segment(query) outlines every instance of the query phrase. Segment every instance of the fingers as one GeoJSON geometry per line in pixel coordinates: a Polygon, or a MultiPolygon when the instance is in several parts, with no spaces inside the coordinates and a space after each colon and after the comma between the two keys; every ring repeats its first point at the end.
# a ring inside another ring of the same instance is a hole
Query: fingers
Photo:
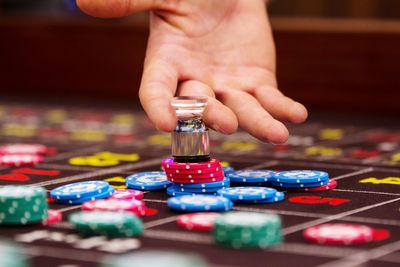
{"type": "Polygon", "coordinates": [[[145,63],[139,94],[140,101],[143,107],[150,119],[155,125],[158,130],[170,132],[174,130],[176,125],[176,117],[175,112],[170,104],[175,92],[177,85],[177,72],[172,63],[166,61],[161,59],[155,59],[144,62],[145,63]]]}
{"type": "Polygon", "coordinates": [[[197,81],[184,81],[179,86],[177,95],[182,96],[208,96],[208,104],[206,108],[204,113],[203,118],[206,124],[213,129],[222,133],[227,134],[231,134],[237,131],[238,123],[236,116],[231,110],[216,99],[213,90],[209,86],[201,82],[197,81]]]}
{"type": "Polygon", "coordinates": [[[295,123],[300,123],[306,120],[308,114],[306,108],[301,104],[283,95],[280,91],[273,87],[268,86],[264,86],[259,88],[254,91],[254,95],[260,103],[271,115],[277,119],[281,120],[288,121],[295,123]]]}
{"type": "Polygon", "coordinates": [[[152,0],[77,0],[77,4],[82,11],[92,16],[104,18],[112,18],[126,16],[138,12],[153,9],[157,9],[161,8],[162,1],[152,0]]]}
{"type": "Polygon", "coordinates": [[[282,143],[286,141],[288,137],[288,130],[282,123],[276,120],[267,112],[263,108],[254,97],[247,93],[239,90],[230,90],[221,96],[224,104],[230,108],[236,115],[238,119],[240,127],[242,128],[258,139],[269,141],[273,143],[282,143]]]}

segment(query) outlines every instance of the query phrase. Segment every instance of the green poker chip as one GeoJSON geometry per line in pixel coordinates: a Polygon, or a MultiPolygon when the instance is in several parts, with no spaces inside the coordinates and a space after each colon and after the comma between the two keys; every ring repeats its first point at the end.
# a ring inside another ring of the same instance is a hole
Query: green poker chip
{"type": "Polygon", "coordinates": [[[247,212],[228,212],[218,217],[215,222],[213,234],[215,242],[221,245],[236,248],[265,248],[277,245],[282,242],[281,223],[280,217],[278,215],[247,212]]]}
{"type": "Polygon", "coordinates": [[[148,250],[146,251],[140,251],[129,254],[107,257],[103,262],[102,267],[129,267],[133,266],[138,267],[209,267],[208,263],[202,258],[196,255],[180,252],[160,250],[148,250]]]}
{"type": "Polygon", "coordinates": [[[96,211],[83,211],[72,214],[69,219],[70,222],[79,233],[85,236],[96,236],[100,235],[110,237],[125,237],[138,236],[143,232],[144,228],[142,221],[135,215],[131,213],[125,212],[96,211]]]}
{"type": "Polygon", "coordinates": [[[29,265],[25,254],[22,247],[17,244],[13,242],[4,240],[0,240],[0,266],[15,267],[28,267],[29,265]]]}
{"type": "Polygon", "coordinates": [[[0,186],[0,224],[9,225],[22,225],[34,223],[38,223],[46,219],[48,212],[48,207],[45,189],[41,187],[23,186],[0,186]]]}

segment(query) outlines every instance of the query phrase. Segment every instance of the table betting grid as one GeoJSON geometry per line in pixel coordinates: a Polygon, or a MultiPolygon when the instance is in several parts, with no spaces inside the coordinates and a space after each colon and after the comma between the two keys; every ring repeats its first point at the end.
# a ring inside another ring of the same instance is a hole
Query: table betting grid
{"type": "MultiPolygon", "coordinates": [[[[166,206],[167,194],[163,191],[145,192],[144,200],[151,213],[143,217],[145,231],[140,237],[108,239],[102,236],[83,238],[74,231],[68,221],[68,215],[80,210],[80,205],[69,206],[50,202],[50,208],[62,212],[64,221],[50,226],[32,225],[17,227],[0,227],[0,235],[22,243],[33,266],[98,266],[107,254],[120,254],[145,249],[168,249],[194,252],[202,256],[213,266],[310,266],[397,266],[400,262],[400,222],[399,218],[400,196],[400,129],[336,124],[330,124],[325,121],[308,123],[291,128],[292,136],[285,145],[273,146],[262,144],[242,133],[230,136],[225,136],[213,133],[211,137],[211,150],[213,157],[229,163],[234,169],[269,169],[273,170],[312,169],[326,171],[338,184],[337,189],[321,192],[286,192],[286,199],[282,202],[271,204],[247,205],[235,205],[233,210],[278,214],[282,217],[284,241],[282,245],[267,249],[231,249],[215,245],[212,234],[179,229],[176,224],[176,219],[180,214],[172,211],[166,206]],[[390,233],[384,239],[361,245],[345,246],[322,245],[306,242],[301,232],[308,227],[330,222],[361,223],[390,233]]],[[[1,107],[2,130],[1,143],[39,143],[54,147],[58,152],[45,158],[45,162],[33,167],[0,167],[0,185],[19,184],[42,186],[48,191],[68,183],[93,180],[105,180],[116,188],[124,188],[124,177],[136,172],[160,170],[160,161],[170,155],[170,135],[156,132],[142,114],[130,114],[125,111],[50,108],[14,105],[1,107]],[[93,166],[89,163],[71,164],[72,159],[80,159],[102,152],[113,153],[118,163],[105,166],[93,166]],[[135,161],[125,160],[127,155],[137,154],[140,158],[135,161]]]]}

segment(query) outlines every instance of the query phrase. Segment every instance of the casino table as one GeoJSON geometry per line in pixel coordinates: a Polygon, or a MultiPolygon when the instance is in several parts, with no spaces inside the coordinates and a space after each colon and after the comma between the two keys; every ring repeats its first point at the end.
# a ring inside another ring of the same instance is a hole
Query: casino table
{"type": "MultiPolygon", "coordinates": [[[[234,249],[216,245],[211,233],[185,230],[177,226],[176,219],[180,214],[170,210],[166,203],[168,196],[164,191],[145,191],[144,200],[148,208],[143,220],[145,230],[141,236],[125,238],[85,237],[79,235],[68,221],[68,217],[81,209],[80,205],[59,204],[48,198],[50,208],[61,212],[64,220],[52,225],[0,226],[0,237],[18,242],[32,266],[76,266],[85,267],[100,266],[103,259],[109,255],[123,255],[151,249],[171,250],[199,254],[212,266],[220,267],[259,266],[325,266],[400,266],[400,129],[397,121],[369,120],[318,116],[306,123],[297,126],[289,125],[291,136],[286,144],[272,145],[259,142],[242,132],[227,136],[212,132],[210,144],[213,157],[237,170],[246,169],[268,169],[277,171],[298,169],[325,170],[339,185],[333,190],[317,192],[305,192],[287,191],[284,201],[272,204],[236,204],[232,210],[276,214],[281,217],[284,242],[280,245],[266,249],[234,249]],[[382,233],[370,243],[357,245],[332,245],[312,243],[303,238],[302,230],[324,223],[347,223],[368,225],[382,233]]],[[[38,143],[51,147],[53,152],[46,156],[45,161],[35,166],[23,167],[0,166],[0,185],[16,184],[41,186],[49,191],[59,186],[75,182],[94,180],[105,180],[118,189],[125,188],[125,177],[136,172],[161,170],[160,161],[170,155],[170,135],[156,131],[143,113],[122,108],[75,106],[9,103],[1,103],[0,108],[0,143],[38,143]],[[113,161],[95,165],[84,158],[106,151],[113,161]]]]}

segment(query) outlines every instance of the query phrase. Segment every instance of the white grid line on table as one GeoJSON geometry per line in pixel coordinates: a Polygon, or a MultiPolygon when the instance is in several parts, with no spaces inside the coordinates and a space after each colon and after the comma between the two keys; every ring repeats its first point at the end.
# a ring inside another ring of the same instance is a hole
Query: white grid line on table
{"type": "Polygon", "coordinates": [[[372,167],[371,167],[364,169],[341,175],[331,178],[332,179],[337,181],[338,180],[339,180],[350,177],[371,172],[374,170],[372,167]]]}
{"type": "Polygon", "coordinates": [[[185,242],[194,242],[200,244],[214,244],[214,242],[212,236],[204,235],[191,232],[181,231],[176,231],[156,230],[147,230],[143,232],[142,236],[145,237],[157,239],[168,240],[180,241],[185,242]]]}
{"type": "Polygon", "coordinates": [[[82,171],[89,172],[98,170],[98,168],[94,167],[80,166],[76,166],[59,164],[49,163],[42,163],[38,165],[37,166],[37,167],[41,167],[55,169],[59,170],[74,171],[82,171]]]}
{"type": "MultiPolygon", "coordinates": [[[[285,160],[280,160],[280,164],[295,165],[307,165],[313,167],[330,168],[345,169],[349,169],[358,170],[366,168],[366,166],[365,165],[349,164],[329,163],[330,162],[313,161],[309,162],[301,160],[297,160],[283,159],[285,160]]],[[[394,168],[396,167],[391,168],[387,168],[375,166],[373,167],[375,171],[380,171],[385,172],[383,171],[392,172],[399,172],[400,168],[394,168]]]]}
{"type": "Polygon", "coordinates": [[[358,190],[344,189],[340,189],[334,188],[336,189],[332,189],[332,191],[346,192],[357,193],[375,194],[385,195],[394,196],[400,196],[400,193],[394,193],[384,192],[370,191],[358,190]]]}
{"type": "Polygon", "coordinates": [[[178,215],[174,215],[176,216],[172,216],[151,221],[144,223],[145,230],[146,229],[147,229],[161,225],[169,223],[174,221],[180,216],[178,215]]]}
{"type": "Polygon", "coordinates": [[[344,267],[354,267],[359,266],[371,260],[376,260],[384,256],[396,251],[400,249],[400,241],[396,241],[376,248],[371,249],[367,251],[360,252],[347,256],[343,257],[340,259],[334,261],[319,265],[316,267],[335,267],[339,266],[344,267]]]}
{"type": "Polygon", "coordinates": [[[44,186],[74,181],[89,178],[95,176],[110,174],[115,173],[120,171],[124,171],[130,169],[135,169],[145,167],[153,166],[157,164],[162,160],[160,159],[151,159],[153,160],[141,161],[135,163],[127,164],[115,167],[103,169],[100,169],[96,171],[65,177],[48,181],[31,184],[31,186],[44,186]]]}
{"type": "Polygon", "coordinates": [[[333,215],[327,216],[327,217],[311,221],[288,227],[282,230],[284,235],[286,235],[294,233],[316,225],[329,222],[335,220],[339,220],[347,216],[364,211],[378,207],[395,202],[400,200],[400,198],[395,198],[397,199],[393,199],[386,201],[382,202],[371,205],[366,206],[356,209],[348,211],[333,215]]]}
{"type": "Polygon", "coordinates": [[[249,167],[243,168],[243,170],[252,169],[259,169],[267,167],[267,168],[270,167],[275,166],[273,165],[278,165],[279,163],[279,161],[277,160],[271,160],[273,161],[268,161],[255,165],[249,167]]]}

